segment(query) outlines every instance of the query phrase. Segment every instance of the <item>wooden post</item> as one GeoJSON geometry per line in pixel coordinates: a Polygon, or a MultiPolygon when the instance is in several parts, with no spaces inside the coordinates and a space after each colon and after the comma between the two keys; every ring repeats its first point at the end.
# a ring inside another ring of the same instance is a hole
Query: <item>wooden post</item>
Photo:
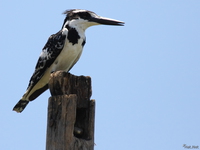
{"type": "Polygon", "coordinates": [[[48,106],[47,127],[46,150],[94,150],[94,129],[95,107],[95,101],[90,99],[92,93],[91,86],[91,78],[83,76],[75,76],[68,73],[61,71],[59,71],[52,74],[49,83],[49,87],[52,97],[49,98],[48,106]]]}

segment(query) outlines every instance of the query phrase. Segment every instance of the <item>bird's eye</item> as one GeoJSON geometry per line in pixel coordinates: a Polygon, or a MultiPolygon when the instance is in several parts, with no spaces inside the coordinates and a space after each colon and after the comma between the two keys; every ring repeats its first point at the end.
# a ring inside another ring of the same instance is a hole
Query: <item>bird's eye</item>
{"type": "Polygon", "coordinates": [[[85,19],[89,19],[91,17],[89,13],[87,12],[83,12],[79,14],[80,18],[85,19]]]}

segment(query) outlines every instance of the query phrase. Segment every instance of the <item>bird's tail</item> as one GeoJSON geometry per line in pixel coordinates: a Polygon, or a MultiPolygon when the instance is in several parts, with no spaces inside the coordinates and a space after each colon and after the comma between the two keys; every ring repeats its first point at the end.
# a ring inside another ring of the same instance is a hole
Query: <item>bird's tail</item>
{"type": "Polygon", "coordinates": [[[30,102],[27,100],[20,99],[22,100],[18,100],[20,101],[14,106],[13,111],[15,111],[19,113],[21,113],[25,108],[28,104],[30,102]]]}

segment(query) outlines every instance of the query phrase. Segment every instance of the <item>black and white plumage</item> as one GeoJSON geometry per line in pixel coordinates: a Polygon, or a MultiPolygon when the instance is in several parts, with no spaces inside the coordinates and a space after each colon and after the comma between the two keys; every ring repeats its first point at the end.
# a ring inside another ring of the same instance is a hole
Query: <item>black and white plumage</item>
{"type": "Polygon", "coordinates": [[[55,34],[51,35],[48,40],[44,47],[36,65],[35,70],[29,82],[29,84],[25,94],[22,97],[18,103],[14,106],[13,110],[17,112],[22,112],[26,106],[29,102],[35,99],[46,90],[48,89],[48,84],[49,78],[51,73],[56,71],[63,70],[67,72],[71,69],[81,56],[82,50],[85,43],[86,42],[85,31],[88,27],[101,24],[108,25],[115,25],[122,26],[124,23],[120,21],[107,18],[101,17],[90,11],[78,9],[73,9],[65,11],[66,17],[62,26],[61,30],[55,34]]]}

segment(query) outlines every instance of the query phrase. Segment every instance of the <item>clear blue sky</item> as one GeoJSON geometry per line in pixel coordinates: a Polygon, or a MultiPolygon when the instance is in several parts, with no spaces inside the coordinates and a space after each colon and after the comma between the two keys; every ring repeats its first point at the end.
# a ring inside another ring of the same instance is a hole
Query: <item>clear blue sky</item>
{"type": "Polygon", "coordinates": [[[1,120],[0,131],[0,148],[6,150],[41,150],[45,149],[46,136],[47,110],[48,99],[50,96],[49,90],[34,101],[30,103],[23,113],[19,114],[12,111],[12,108],[24,93],[27,87],[29,79],[33,72],[38,58],[45,43],[50,35],[57,32],[61,27],[65,16],[61,14],[64,10],[74,8],[87,9],[93,11],[102,16],[120,20],[126,23],[124,27],[108,26],[95,26],[87,29],[86,33],[87,41],[81,58],[71,71],[71,74],[91,76],[93,92],[92,99],[96,99],[95,150],[180,150],[184,149],[183,144],[200,147],[200,66],[200,0],[125,0],[121,1],[111,0],[66,1],[62,0],[52,1],[41,1],[37,0],[31,1],[21,1],[1,0],[0,13],[1,20],[0,37],[0,52],[1,74],[0,116],[1,120]]]}

